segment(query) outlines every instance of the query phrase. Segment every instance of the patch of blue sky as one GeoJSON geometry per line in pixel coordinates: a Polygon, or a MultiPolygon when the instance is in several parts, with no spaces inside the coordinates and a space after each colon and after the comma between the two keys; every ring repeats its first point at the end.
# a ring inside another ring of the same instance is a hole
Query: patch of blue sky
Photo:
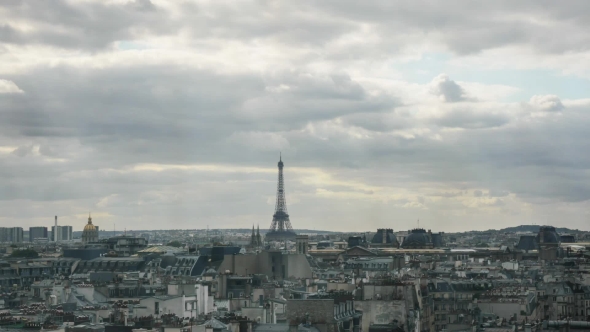
{"type": "Polygon", "coordinates": [[[405,79],[412,83],[425,84],[429,82],[440,73],[446,73],[452,80],[512,86],[520,89],[520,91],[510,95],[504,101],[509,102],[529,100],[532,95],[539,95],[554,94],[563,99],[590,98],[590,79],[569,75],[564,75],[558,71],[545,69],[524,70],[508,69],[496,69],[457,67],[448,63],[452,56],[448,54],[425,54],[422,59],[400,64],[394,68],[403,75],[405,79]]]}

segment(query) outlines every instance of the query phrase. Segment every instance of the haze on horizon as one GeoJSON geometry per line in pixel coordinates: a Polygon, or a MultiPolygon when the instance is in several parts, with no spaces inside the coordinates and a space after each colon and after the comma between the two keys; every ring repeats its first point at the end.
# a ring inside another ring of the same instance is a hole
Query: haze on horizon
{"type": "Polygon", "coordinates": [[[57,214],[60,224],[82,229],[91,210],[94,223],[104,229],[162,229],[247,228],[259,223],[262,230],[270,225],[274,208],[279,151],[284,157],[287,204],[294,229],[366,231],[384,227],[406,230],[417,226],[443,232],[495,229],[523,224],[543,224],[588,230],[590,211],[590,42],[590,1],[556,1],[297,1],[26,0],[0,3],[0,226],[50,226],[57,214]]]}

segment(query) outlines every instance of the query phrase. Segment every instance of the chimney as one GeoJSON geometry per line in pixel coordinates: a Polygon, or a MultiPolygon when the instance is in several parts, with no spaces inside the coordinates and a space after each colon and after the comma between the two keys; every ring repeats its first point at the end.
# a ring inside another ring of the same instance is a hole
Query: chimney
{"type": "Polygon", "coordinates": [[[55,216],[55,226],[53,232],[54,241],[57,242],[57,236],[58,230],[57,228],[58,224],[57,220],[57,216],[55,216]]]}

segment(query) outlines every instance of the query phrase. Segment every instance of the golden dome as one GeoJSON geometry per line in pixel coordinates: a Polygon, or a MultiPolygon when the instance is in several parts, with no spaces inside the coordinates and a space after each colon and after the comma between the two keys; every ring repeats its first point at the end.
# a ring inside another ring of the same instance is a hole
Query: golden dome
{"type": "Polygon", "coordinates": [[[84,243],[88,243],[97,242],[98,240],[98,231],[97,227],[92,224],[92,219],[90,215],[89,214],[88,222],[85,226],[82,233],[82,242],[84,243]]]}
{"type": "Polygon", "coordinates": [[[87,225],[85,226],[83,230],[84,232],[89,231],[96,231],[96,227],[92,224],[92,218],[90,217],[89,216],[87,225]]]}
{"type": "Polygon", "coordinates": [[[91,222],[90,220],[89,223],[84,227],[83,231],[96,231],[96,228],[91,222]]]}

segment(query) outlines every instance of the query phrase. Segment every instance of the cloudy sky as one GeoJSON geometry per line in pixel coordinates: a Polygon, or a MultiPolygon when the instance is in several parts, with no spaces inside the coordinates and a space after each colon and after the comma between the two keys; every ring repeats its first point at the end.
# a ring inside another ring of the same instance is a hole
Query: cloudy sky
{"type": "Polygon", "coordinates": [[[4,226],[50,225],[55,215],[78,231],[84,226],[89,211],[101,229],[139,229],[200,228],[269,227],[272,218],[279,151],[283,156],[289,212],[295,228],[362,231],[387,226],[402,231],[419,225],[437,231],[485,229],[532,223],[590,229],[590,1],[374,1],[320,0],[287,1],[25,0],[0,3],[0,224],[4,226]]]}

